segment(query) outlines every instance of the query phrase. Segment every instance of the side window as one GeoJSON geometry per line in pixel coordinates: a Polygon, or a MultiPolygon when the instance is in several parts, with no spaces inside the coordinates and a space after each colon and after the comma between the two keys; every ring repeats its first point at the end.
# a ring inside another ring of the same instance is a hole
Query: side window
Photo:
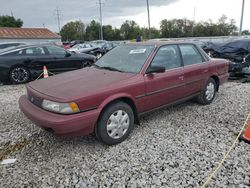
{"type": "Polygon", "coordinates": [[[17,54],[35,55],[35,56],[38,55],[45,55],[44,49],[41,47],[34,47],[30,48],[24,49],[17,54]]]}
{"type": "Polygon", "coordinates": [[[180,67],[182,66],[181,64],[181,60],[179,52],[177,45],[168,45],[166,46],[160,47],[160,48],[156,54],[152,62],[151,63],[152,66],[162,66],[166,68],[166,70],[167,70],[180,67]]]}
{"type": "Polygon", "coordinates": [[[53,55],[65,55],[66,53],[64,49],[60,47],[54,46],[47,46],[47,48],[50,54],[53,55]]]}
{"type": "Polygon", "coordinates": [[[184,63],[185,66],[189,65],[198,64],[203,62],[203,59],[201,55],[196,48],[192,45],[180,45],[180,48],[182,55],[184,63]]]}

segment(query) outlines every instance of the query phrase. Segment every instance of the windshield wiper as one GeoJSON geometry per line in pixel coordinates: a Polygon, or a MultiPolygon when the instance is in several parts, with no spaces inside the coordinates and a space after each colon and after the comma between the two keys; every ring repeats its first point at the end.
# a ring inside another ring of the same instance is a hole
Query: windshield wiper
{"type": "Polygon", "coordinates": [[[123,72],[125,72],[118,69],[111,67],[106,66],[102,67],[95,64],[93,64],[93,66],[99,69],[104,69],[112,71],[123,72]]]}
{"type": "Polygon", "coordinates": [[[100,68],[112,71],[123,72],[125,72],[118,69],[112,67],[104,66],[105,67],[100,67],[100,68]]]}

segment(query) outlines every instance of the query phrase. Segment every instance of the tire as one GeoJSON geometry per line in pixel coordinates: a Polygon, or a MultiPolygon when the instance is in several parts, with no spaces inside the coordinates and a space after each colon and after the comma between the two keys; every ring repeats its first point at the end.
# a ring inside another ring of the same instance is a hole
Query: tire
{"type": "Polygon", "coordinates": [[[31,77],[30,71],[25,67],[23,66],[19,66],[15,67],[10,70],[9,77],[10,81],[15,84],[23,84],[29,82],[31,77]]]}
{"type": "Polygon", "coordinates": [[[123,102],[116,102],[107,107],[102,113],[99,119],[97,124],[95,133],[98,140],[106,144],[110,145],[114,145],[119,143],[123,141],[127,138],[134,127],[134,115],[133,111],[129,105],[123,102]]]}
{"type": "Polygon", "coordinates": [[[216,95],[216,91],[217,85],[214,79],[213,78],[209,78],[209,79],[206,84],[203,91],[200,94],[197,99],[199,103],[203,105],[207,105],[211,103],[214,99],[216,95]]]}

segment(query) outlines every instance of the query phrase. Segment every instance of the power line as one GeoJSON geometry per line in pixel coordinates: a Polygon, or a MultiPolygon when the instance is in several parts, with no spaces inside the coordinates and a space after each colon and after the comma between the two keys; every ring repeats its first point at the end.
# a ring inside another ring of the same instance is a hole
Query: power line
{"type": "Polygon", "coordinates": [[[245,0],[242,0],[242,4],[241,17],[240,26],[239,35],[243,34],[242,33],[242,28],[243,22],[244,12],[245,0]]]}

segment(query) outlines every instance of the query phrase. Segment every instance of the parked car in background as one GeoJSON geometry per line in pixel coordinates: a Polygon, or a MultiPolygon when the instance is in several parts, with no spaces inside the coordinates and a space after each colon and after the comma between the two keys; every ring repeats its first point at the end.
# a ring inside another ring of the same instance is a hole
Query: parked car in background
{"type": "Polygon", "coordinates": [[[84,41],[78,40],[73,40],[75,41],[66,42],[62,42],[63,48],[65,49],[69,49],[73,47],[74,45],[84,43],[84,41]]]}
{"type": "Polygon", "coordinates": [[[211,43],[208,45],[202,47],[204,51],[208,53],[211,57],[218,58],[222,58],[227,59],[231,61],[229,68],[230,75],[234,77],[234,76],[240,75],[239,76],[246,74],[246,75],[250,75],[250,40],[248,39],[243,39],[239,40],[235,40],[227,42],[215,43],[211,43]]]}
{"type": "Polygon", "coordinates": [[[7,42],[5,43],[0,43],[0,51],[2,51],[2,50],[7,48],[14,47],[22,45],[26,45],[26,43],[14,42],[7,42]]]}
{"type": "Polygon", "coordinates": [[[68,49],[70,51],[76,53],[85,53],[96,56],[98,60],[100,58],[109,51],[114,48],[114,46],[113,44],[108,42],[104,43],[99,43],[91,42],[89,43],[83,43],[74,45],[72,48],[68,49]]]}
{"type": "Polygon", "coordinates": [[[47,69],[54,74],[62,72],[70,71],[82,68],[95,62],[96,57],[86,54],[74,54],[60,47],[53,45],[25,45],[27,46],[15,47],[7,50],[0,53],[0,82],[10,82],[18,84],[25,83],[33,79],[38,77],[42,72],[43,66],[47,66],[47,69]]]}
{"type": "Polygon", "coordinates": [[[119,143],[126,139],[134,127],[134,123],[139,122],[139,116],[160,108],[190,99],[195,98],[202,104],[210,104],[214,99],[220,85],[224,83],[228,78],[228,61],[221,59],[210,59],[202,49],[191,43],[165,42],[152,42],[150,43],[137,43],[119,46],[108,53],[96,62],[92,67],[63,74],[32,82],[27,85],[27,95],[22,96],[19,100],[20,107],[24,114],[37,125],[45,129],[58,135],[86,135],[91,133],[95,133],[98,139],[103,142],[110,145],[119,143]]]}
{"type": "Polygon", "coordinates": [[[79,53],[83,53],[88,52],[96,48],[98,48],[90,43],[80,43],[82,44],[77,44],[72,47],[69,49],[68,50],[72,52],[79,53]]]}

